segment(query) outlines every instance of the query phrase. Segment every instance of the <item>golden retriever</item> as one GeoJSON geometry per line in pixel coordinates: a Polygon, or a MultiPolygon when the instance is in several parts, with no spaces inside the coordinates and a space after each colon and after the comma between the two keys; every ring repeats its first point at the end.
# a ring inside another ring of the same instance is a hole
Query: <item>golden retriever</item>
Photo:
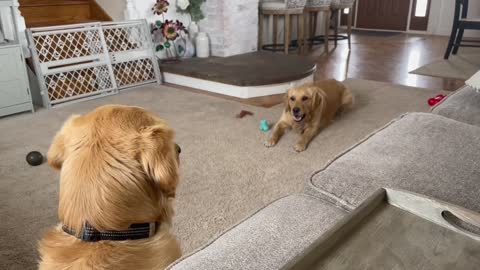
{"type": "Polygon", "coordinates": [[[60,224],[46,232],[39,244],[40,261],[38,269],[162,269],[181,256],[180,245],[170,231],[173,213],[173,202],[178,182],[179,148],[173,141],[174,133],[163,120],[141,108],[117,105],[104,106],[84,115],[71,116],[54,138],[48,153],[48,162],[51,167],[60,170],[60,191],[58,213],[60,224]],[[135,240],[130,239],[119,241],[106,240],[98,241],[85,241],[78,238],[87,223],[99,232],[122,231],[128,230],[132,224],[154,224],[147,233],[147,237],[135,240]]]}
{"type": "Polygon", "coordinates": [[[265,142],[265,147],[271,147],[277,144],[279,140],[283,135],[286,129],[292,129],[300,134],[300,138],[294,148],[298,153],[304,151],[313,138],[318,134],[321,129],[329,125],[337,113],[353,105],[353,96],[346,86],[335,80],[331,79],[309,83],[303,85],[289,90],[284,97],[285,108],[279,120],[274,127],[270,139],[265,142]]]}

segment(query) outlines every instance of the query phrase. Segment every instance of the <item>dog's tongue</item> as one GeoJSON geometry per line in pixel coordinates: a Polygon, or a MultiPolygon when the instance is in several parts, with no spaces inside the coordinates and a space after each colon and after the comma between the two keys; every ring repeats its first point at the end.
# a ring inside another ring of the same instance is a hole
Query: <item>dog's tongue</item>
{"type": "Polygon", "coordinates": [[[302,120],[302,116],[296,116],[294,115],[293,117],[295,121],[301,121],[302,120]]]}

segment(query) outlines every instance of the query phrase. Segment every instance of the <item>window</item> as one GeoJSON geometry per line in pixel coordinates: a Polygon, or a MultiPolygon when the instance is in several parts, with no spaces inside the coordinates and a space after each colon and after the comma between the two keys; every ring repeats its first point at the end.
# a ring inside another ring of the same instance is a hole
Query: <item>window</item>
{"type": "Polygon", "coordinates": [[[415,17],[426,17],[427,13],[428,0],[417,0],[416,2],[415,13],[415,17]]]}

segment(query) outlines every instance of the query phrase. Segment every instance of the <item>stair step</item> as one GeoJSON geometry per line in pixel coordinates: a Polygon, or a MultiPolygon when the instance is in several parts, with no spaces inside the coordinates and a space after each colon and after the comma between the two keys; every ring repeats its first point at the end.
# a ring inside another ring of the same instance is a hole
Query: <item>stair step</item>
{"type": "Polygon", "coordinates": [[[62,25],[98,21],[111,21],[111,19],[101,7],[93,0],[20,0],[20,10],[25,20],[27,27],[36,27],[62,25]]]}
{"type": "Polygon", "coordinates": [[[33,23],[29,24],[29,27],[45,27],[54,26],[65,25],[74,24],[87,23],[98,22],[98,20],[94,20],[86,19],[84,20],[65,20],[53,21],[49,21],[33,23]]]}
{"type": "Polygon", "coordinates": [[[89,5],[91,1],[87,0],[20,0],[19,2],[21,7],[33,7],[52,6],[56,6],[75,5],[89,5]]]}

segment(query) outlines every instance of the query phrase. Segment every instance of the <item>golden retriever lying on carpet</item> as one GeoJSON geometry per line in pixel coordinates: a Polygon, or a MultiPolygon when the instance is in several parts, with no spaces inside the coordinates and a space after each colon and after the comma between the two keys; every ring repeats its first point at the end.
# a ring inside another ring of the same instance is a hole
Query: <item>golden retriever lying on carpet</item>
{"type": "Polygon", "coordinates": [[[324,80],[306,84],[296,88],[290,89],[285,96],[285,109],[281,117],[274,127],[270,139],[265,142],[265,146],[270,147],[276,145],[286,129],[292,129],[300,134],[300,139],[294,148],[298,152],[304,151],[310,142],[319,132],[323,128],[330,124],[337,113],[353,104],[353,95],[343,84],[335,80],[324,80]]]}
{"type": "Polygon", "coordinates": [[[163,269],[182,255],[177,239],[169,232],[173,214],[172,204],[179,179],[178,168],[180,148],[173,141],[173,132],[163,120],[139,107],[110,105],[101,107],[85,115],[70,117],[55,137],[48,153],[48,164],[54,168],[60,170],[60,192],[58,214],[61,223],[47,232],[39,244],[40,261],[38,269],[163,269]]]}

